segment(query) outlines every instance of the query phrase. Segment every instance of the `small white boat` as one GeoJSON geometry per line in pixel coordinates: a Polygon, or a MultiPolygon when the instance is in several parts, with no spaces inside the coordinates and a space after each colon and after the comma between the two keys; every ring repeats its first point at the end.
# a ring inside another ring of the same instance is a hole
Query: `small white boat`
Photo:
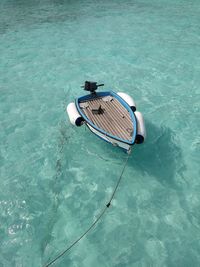
{"type": "Polygon", "coordinates": [[[136,106],[134,101],[128,94],[120,92],[116,93],[112,91],[104,92],[95,92],[99,86],[103,86],[103,84],[97,85],[97,82],[92,82],[86,81],[84,86],[84,90],[90,91],[90,94],[78,98],[67,106],[67,111],[70,121],[74,125],[79,126],[86,124],[91,131],[96,135],[105,141],[109,142],[115,146],[118,146],[124,149],[129,153],[131,149],[131,146],[135,144],[139,144],[143,143],[146,137],[146,133],[145,126],[142,114],[136,110],[136,106]]]}

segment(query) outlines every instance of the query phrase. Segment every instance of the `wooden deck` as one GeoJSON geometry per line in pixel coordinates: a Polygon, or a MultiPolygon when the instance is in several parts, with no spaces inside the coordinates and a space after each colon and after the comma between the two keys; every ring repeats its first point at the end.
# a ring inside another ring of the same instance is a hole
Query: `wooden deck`
{"type": "Polygon", "coordinates": [[[80,107],[85,115],[99,128],[100,128],[109,133],[120,138],[130,141],[132,140],[133,130],[133,124],[131,119],[130,114],[127,110],[118,100],[113,97],[107,96],[109,97],[104,97],[95,99],[93,100],[82,102],[80,103],[80,107]],[[101,112],[97,113],[95,111],[100,105],[101,107],[101,112]]]}

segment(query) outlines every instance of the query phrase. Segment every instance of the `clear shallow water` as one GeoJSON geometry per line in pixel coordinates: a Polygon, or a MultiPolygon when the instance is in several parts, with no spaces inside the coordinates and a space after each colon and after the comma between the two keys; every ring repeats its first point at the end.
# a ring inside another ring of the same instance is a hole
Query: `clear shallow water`
{"type": "Polygon", "coordinates": [[[65,109],[67,104],[82,93],[80,85],[87,79],[105,82],[107,89],[122,90],[133,96],[137,103],[138,110],[142,111],[146,120],[148,139],[144,145],[135,147],[128,163],[122,183],[111,208],[98,226],[68,254],[54,266],[183,266],[200,266],[200,180],[199,155],[200,141],[199,137],[200,79],[200,5],[199,1],[71,1],[26,1],[2,0],[0,6],[0,163],[0,266],[42,266],[66,247],[84,231],[94,219],[108,200],[122,167],[125,157],[124,153],[101,141],[84,128],[73,128],[67,119],[65,109]]]}

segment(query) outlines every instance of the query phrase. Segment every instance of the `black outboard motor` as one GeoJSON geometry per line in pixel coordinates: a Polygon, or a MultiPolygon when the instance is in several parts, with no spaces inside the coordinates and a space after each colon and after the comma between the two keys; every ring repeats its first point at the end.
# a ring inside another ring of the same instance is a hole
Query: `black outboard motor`
{"type": "Polygon", "coordinates": [[[104,86],[104,84],[101,84],[97,85],[97,82],[85,81],[85,85],[81,87],[85,89],[83,90],[89,91],[93,94],[95,94],[95,92],[99,86],[104,86]]]}

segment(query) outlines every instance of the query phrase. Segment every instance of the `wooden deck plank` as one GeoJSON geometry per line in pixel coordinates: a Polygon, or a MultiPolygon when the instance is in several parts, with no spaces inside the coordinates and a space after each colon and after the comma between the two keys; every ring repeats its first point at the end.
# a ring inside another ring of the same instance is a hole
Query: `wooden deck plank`
{"type": "MultiPolygon", "coordinates": [[[[101,114],[92,114],[92,118],[97,121],[97,124],[96,125],[100,128],[101,128],[107,132],[108,132],[113,135],[117,135],[118,132],[116,130],[113,126],[113,123],[110,121],[108,119],[105,115],[105,113],[101,114]]],[[[92,103],[89,103],[90,108],[92,111],[92,103]]],[[[122,136],[120,133],[120,137],[122,138],[122,136]]]]}
{"type": "Polygon", "coordinates": [[[103,101],[102,98],[99,98],[88,101],[84,101],[88,103],[88,107],[84,108],[81,108],[82,110],[89,119],[99,128],[113,135],[126,140],[131,140],[133,135],[129,132],[133,131],[133,126],[130,114],[126,108],[116,99],[114,97],[112,101],[103,101]],[[104,111],[102,114],[93,114],[92,112],[92,108],[97,105],[101,105],[101,106],[104,111]]]}
{"type": "Polygon", "coordinates": [[[90,102],[89,104],[89,109],[87,109],[87,113],[89,113],[89,117],[92,122],[97,126],[100,128],[109,132],[113,131],[112,130],[109,126],[110,125],[106,123],[106,121],[101,118],[102,116],[102,114],[98,114],[98,117],[97,114],[94,114],[90,111],[92,110],[92,106],[90,102]]]}
{"type": "MultiPolygon", "coordinates": [[[[113,121],[110,121],[107,117],[105,113],[104,116],[102,116],[102,114],[95,115],[90,112],[88,109],[87,114],[91,121],[92,121],[99,127],[103,129],[112,134],[124,139],[130,139],[130,135],[129,132],[127,137],[126,133],[123,128],[119,127],[119,123],[117,120],[117,123],[113,123],[113,121]],[[88,112],[89,111],[89,115],[88,112]]],[[[95,104],[96,100],[94,100],[92,101],[90,101],[90,110],[92,110],[92,103],[94,102],[95,104]]],[[[108,112],[104,112],[106,113],[108,112]]]]}
{"type": "MultiPolygon", "coordinates": [[[[128,125],[131,124],[132,126],[132,122],[129,120],[127,120],[127,116],[129,116],[129,114],[125,113],[128,111],[122,113],[118,113],[118,111],[119,110],[115,109],[115,113],[112,111],[114,107],[113,108],[113,105],[111,109],[110,105],[105,106],[110,113],[112,117],[113,115],[113,119],[121,126],[122,130],[127,129],[127,124],[128,125]]],[[[133,125],[131,128],[133,129],[133,125]]],[[[130,126],[128,127],[129,129],[130,127],[130,126]]]]}
{"type": "Polygon", "coordinates": [[[105,107],[105,103],[102,103],[102,108],[105,110],[103,114],[102,113],[103,117],[102,120],[107,122],[107,123],[109,126],[111,130],[113,135],[116,135],[121,138],[126,139],[127,139],[125,134],[124,133],[123,129],[121,128],[119,123],[113,119],[112,113],[108,112],[108,110],[106,106],[105,107]]]}
{"type": "Polygon", "coordinates": [[[124,130],[126,127],[122,121],[122,119],[119,124],[119,118],[117,117],[116,116],[111,107],[107,103],[103,104],[105,105],[105,109],[108,117],[109,115],[112,120],[112,125],[114,129],[116,129],[115,135],[116,133],[116,135],[120,133],[123,139],[129,139],[130,135],[127,135],[127,134],[124,130]]]}
{"type": "Polygon", "coordinates": [[[127,121],[127,123],[131,123],[132,122],[131,119],[130,115],[128,111],[126,110],[124,106],[122,106],[118,100],[117,100],[113,102],[113,104],[116,108],[116,111],[123,114],[123,113],[128,114],[125,118],[127,121]]]}

